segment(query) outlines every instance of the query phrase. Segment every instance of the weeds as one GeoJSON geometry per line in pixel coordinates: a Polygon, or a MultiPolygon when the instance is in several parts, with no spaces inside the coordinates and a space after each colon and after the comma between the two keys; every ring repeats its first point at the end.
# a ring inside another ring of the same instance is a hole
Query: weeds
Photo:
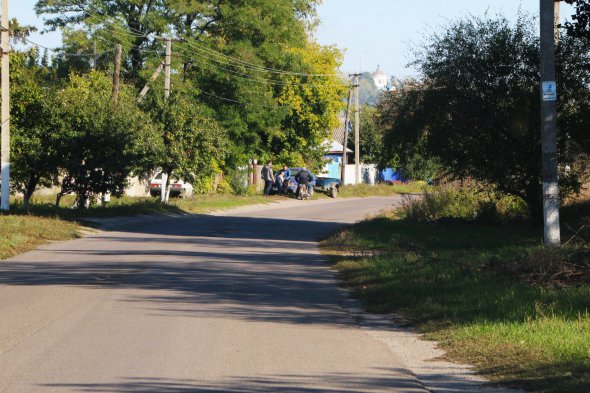
{"type": "MultiPolygon", "coordinates": [[[[331,237],[323,243],[325,252],[329,253],[341,279],[365,305],[368,310],[375,312],[394,312],[441,344],[450,359],[475,365],[480,372],[493,380],[512,386],[540,392],[590,392],[590,252],[584,231],[575,231],[571,241],[562,250],[549,250],[542,247],[542,229],[526,221],[526,207],[518,200],[484,192],[444,188],[434,190],[421,198],[407,199],[402,209],[358,224],[331,237]]],[[[576,205],[563,216],[576,217],[576,225],[587,222],[588,211],[576,205]]]]}

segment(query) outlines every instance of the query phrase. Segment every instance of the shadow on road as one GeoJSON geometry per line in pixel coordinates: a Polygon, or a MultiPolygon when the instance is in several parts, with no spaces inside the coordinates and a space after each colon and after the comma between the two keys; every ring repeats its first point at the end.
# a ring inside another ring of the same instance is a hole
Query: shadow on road
{"type": "Polygon", "coordinates": [[[132,378],[120,383],[106,384],[101,383],[69,384],[46,384],[45,387],[61,388],[79,392],[132,393],[197,393],[220,392],[236,393],[255,392],[315,393],[328,391],[345,393],[356,392],[384,391],[383,389],[390,388],[397,392],[425,392],[422,386],[417,380],[410,378],[401,378],[407,376],[407,370],[391,368],[378,370],[381,376],[366,377],[368,375],[344,373],[316,376],[301,376],[285,375],[262,377],[253,377],[231,378],[225,383],[214,384],[210,382],[191,380],[155,378],[132,378]],[[331,386],[327,390],[326,386],[331,386]]]}
{"type": "Polygon", "coordinates": [[[314,240],[332,233],[344,224],[338,223],[256,218],[220,217],[203,215],[138,221],[142,224],[130,222],[111,231],[104,232],[78,241],[62,243],[0,264],[0,284],[8,285],[83,286],[95,288],[134,289],[139,291],[126,291],[121,300],[134,303],[136,307],[161,315],[188,316],[218,318],[235,318],[252,321],[316,324],[350,324],[350,317],[341,308],[342,298],[314,240]]]}

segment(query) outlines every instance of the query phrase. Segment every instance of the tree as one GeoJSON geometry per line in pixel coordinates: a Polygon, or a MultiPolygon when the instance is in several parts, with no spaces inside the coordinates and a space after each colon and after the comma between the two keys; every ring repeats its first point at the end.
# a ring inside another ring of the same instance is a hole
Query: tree
{"type": "Polygon", "coordinates": [[[583,38],[589,41],[590,37],[590,0],[565,0],[566,3],[575,5],[575,13],[572,17],[573,22],[566,22],[564,26],[567,34],[573,37],[583,38]]]}
{"type": "MultiPolygon", "coordinates": [[[[404,154],[410,156],[415,152],[437,158],[452,175],[459,178],[471,178],[496,185],[500,191],[521,197],[530,205],[532,217],[540,217],[541,201],[541,165],[539,107],[539,45],[534,23],[523,16],[513,25],[505,18],[500,16],[490,19],[474,17],[451,23],[443,32],[430,37],[418,53],[415,63],[422,75],[422,81],[415,89],[401,95],[400,101],[394,106],[389,122],[388,141],[397,140],[398,153],[408,147],[404,154]]],[[[590,75],[590,60],[586,44],[572,38],[563,38],[558,50],[558,83],[560,87],[560,100],[558,106],[561,169],[560,180],[563,192],[573,191],[578,185],[575,171],[564,172],[566,160],[564,150],[566,135],[577,143],[584,143],[583,130],[588,129],[588,115],[583,112],[589,97],[587,86],[590,75]]]]}
{"type": "Polygon", "coordinates": [[[122,84],[117,102],[112,101],[112,92],[111,77],[93,70],[91,73],[83,76],[72,75],[68,84],[59,94],[60,114],[63,129],[60,133],[60,167],[62,175],[60,196],[69,193],[76,193],[78,197],[77,203],[78,207],[85,207],[93,196],[109,192],[115,195],[121,195],[124,191],[130,174],[141,169],[146,163],[154,160],[161,150],[156,131],[147,115],[137,108],[134,90],[122,84]]]}
{"type": "Polygon", "coordinates": [[[196,104],[194,96],[196,92],[190,84],[180,84],[175,86],[175,90],[167,103],[162,99],[163,94],[153,94],[145,104],[150,111],[153,121],[158,126],[158,142],[162,147],[154,162],[154,167],[158,167],[167,175],[166,192],[166,202],[169,194],[168,184],[171,177],[181,178],[186,181],[199,183],[212,174],[214,169],[222,164],[227,154],[227,137],[224,131],[214,119],[209,109],[202,105],[196,104]]]}
{"type": "Polygon", "coordinates": [[[60,130],[59,106],[55,98],[57,90],[57,86],[45,82],[45,75],[51,71],[32,62],[26,62],[30,55],[28,53],[16,52],[11,57],[11,132],[11,147],[13,164],[11,170],[11,182],[15,190],[23,193],[24,199],[24,208],[28,207],[30,199],[39,184],[49,186],[56,183],[59,165],[58,142],[60,130]]]}
{"type": "MultiPolygon", "coordinates": [[[[199,91],[191,96],[197,106],[227,131],[230,143],[224,169],[230,170],[244,164],[250,158],[264,159],[283,154],[286,149],[292,150],[293,159],[315,161],[321,154],[319,144],[323,141],[318,132],[325,136],[335,121],[335,108],[340,105],[339,86],[332,77],[313,78],[305,75],[321,68],[325,74],[336,74],[340,56],[337,50],[314,44],[311,39],[311,30],[315,24],[315,7],[320,0],[255,0],[226,2],[217,0],[188,1],[182,0],[135,0],[131,3],[117,0],[37,0],[36,11],[49,16],[48,23],[51,28],[67,28],[87,37],[77,37],[75,41],[81,47],[95,40],[99,43],[99,52],[111,50],[115,42],[121,43],[129,57],[124,63],[126,70],[123,78],[140,87],[161,61],[163,45],[156,37],[167,36],[181,40],[174,42],[172,67],[181,82],[189,82],[199,91]],[[318,103],[293,110],[290,103],[295,101],[294,95],[299,95],[298,100],[312,98],[318,103]],[[301,151],[312,157],[302,156],[301,151]]],[[[88,66],[88,62],[73,59],[60,62],[66,70],[72,69],[81,70],[88,66]]]]}
{"type": "Polygon", "coordinates": [[[338,125],[338,115],[345,108],[341,99],[345,91],[345,86],[341,79],[334,72],[340,65],[342,58],[340,51],[333,47],[325,47],[311,42],[307,47],[290,49],[295,53],[299,55],[303,63],[307,65],[306,72],[327,75],[320,78],[314,78],[313,83],[307,84],[297,84],[298,78],[294,76],[284,80],[294,83],[282,85],[278,100],[279,104],[288,106],[288,113],[282,123],[281,132],[273,137],[270,143],[270,150],[280,160],[289,165],[306,164],[313,170],[317,170],[323,166],[322,158],[325,152],[322,147],[329,138],[331,133],[338,125]]]}

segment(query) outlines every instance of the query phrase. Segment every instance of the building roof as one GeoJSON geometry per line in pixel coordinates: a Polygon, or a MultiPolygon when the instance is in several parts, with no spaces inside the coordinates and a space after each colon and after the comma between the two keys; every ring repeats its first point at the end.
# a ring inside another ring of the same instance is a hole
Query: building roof
{"type": "MultiPolygon", "coordinates": [[[[343,146],[341,143],[334,141],[332,141],[329,148],[329,154],[342,154],[343,152],[343,146]]],[[[347,153],[351,153],[354,151],[352,150],[347,148],[347,153]]]]}
{"type": "MultiPolygon", "coordinates": [[[[333,154],[338,153],[343,153],[343,147],[345,136],[345,116],[340,116],[339,119],[339,125],[332,132],[332,137],[330,142],[329,140],[329,153],[333,154]]],[[[347,148],[347,152],[352,153],[352,150],[348,149],[347,148]]]]}

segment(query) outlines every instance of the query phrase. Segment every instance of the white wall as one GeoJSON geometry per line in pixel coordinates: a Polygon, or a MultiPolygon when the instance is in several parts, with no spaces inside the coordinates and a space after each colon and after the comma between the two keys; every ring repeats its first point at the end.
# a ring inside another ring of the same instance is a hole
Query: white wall
{"type": "MultiPolygon", "coordinates": [[[[378,180],[378,170],[376,165],[372,164],[361,164],[360,168],[361,170],[361,183],[370,184],[374,185],[378,180]]],[[[346,165],[345,174],[345,185],[352,185],[356,184],[355,168],[355,164],[346,165]]]]}

